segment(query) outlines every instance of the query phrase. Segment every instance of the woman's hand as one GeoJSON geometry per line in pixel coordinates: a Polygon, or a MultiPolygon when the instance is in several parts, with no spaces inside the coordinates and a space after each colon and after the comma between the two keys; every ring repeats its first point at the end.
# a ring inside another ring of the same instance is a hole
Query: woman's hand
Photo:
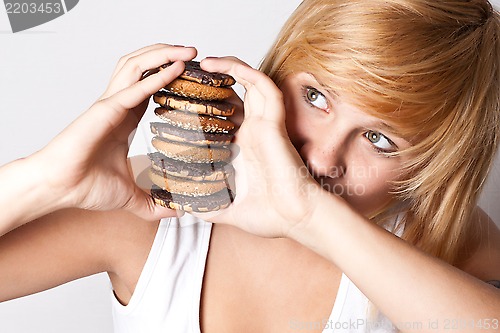
{"type": "Polygon", "coordinates": [[[145,219],[156,219],[162,217],[175,215],[175,212],[154,204],[149,195],[143,191],[136,185],[127,160],[128,147],[133,133],[146,109],[150,96],[181,74],[184,69],[184,62],[193,59],[196,55],[195,48],[189,48],[157,44],[138,50],[120,59],[107,89],[99,100],[53,140],[43,150],[32,156],[38,166],[43,168],[50,189],[61,202],[61,206],[69,206],[97,210],[126,209],[145,219]],[[175,63],[160,72],[149,71],[169,62],[175,63]]]}
{"type": "Polygon", "coordinates": [[[310,175],[306,167],[290,141],[285,126],[285,113],[282,93],[269,77],[234,58],[209,58],[202,61],[202,66],[206,71],[220,72],[232,75],[246,90],[244,101],[244,120],[235,136],[235,144],[238,151],[232,165],[236,168],[235,184],[236,199],[227,209],[199,216],[210,221],[231,224],[251,233],[267,237],[280,237],[287,236],[291,229],[307,221],[314,207],[310,202],[311,195],[317,194],[323,191],[310,175]]]}

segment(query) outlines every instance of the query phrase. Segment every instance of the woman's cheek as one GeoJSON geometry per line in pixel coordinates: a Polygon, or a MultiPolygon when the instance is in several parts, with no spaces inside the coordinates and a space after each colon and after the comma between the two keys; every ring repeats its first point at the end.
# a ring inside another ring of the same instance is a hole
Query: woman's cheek
{"type": "Polygon", "coordinates": [[[355,210],[364,215],[368,216],[386,206],[393,198],[391,191],[390,181],[395,180],[393,172],[388,171],[388,166],[367,165],[354,170],[351,168],[351,175],[345,179],[342,196],[355,210]]]}
{"type": "Polygon", "coordinates": [[[307,130],[311,125],[307,119],[305,119],[299,115],[293,109],[289,111],[287,108],[287,111],[285,123],[288,135],[292,143],[298,150],[302,144],[306,139],[307,130]]]}

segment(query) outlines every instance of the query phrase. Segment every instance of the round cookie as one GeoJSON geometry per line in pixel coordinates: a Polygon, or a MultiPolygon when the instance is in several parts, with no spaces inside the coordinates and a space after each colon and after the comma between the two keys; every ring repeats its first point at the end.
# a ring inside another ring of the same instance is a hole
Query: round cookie
{"type": "MultiPolygon", "coordinates": [[[[217,87],[226,86],[230,86],[235,84],[235,79],[231,76],[226,74],[220,73],[214,73],[205,71],[201,69],[200,62],[196,61],[186,61],[185,64],[185,70],[179,77],[183,79],[195,82],[206,85],[217,87]]],[[[170,64],[166,64],[162,66],[159,69],[163,69],[171,65],[170,64]]]]}
{"type": "Polygon", "coordinates": [[[211,116],[203,115],[198,115],[191,113],[160,107],[155,109],[155,114],[167,123],[173,126],[179,127],[188,130],[197,131],[201,131],[209,133],[227,133],[235,128],[235,124],[229,120],[211,116]]]}
{"type": "Polygon", "coordinates": [[[153,95],[153,101],[164,107],[199,114],[222,116],[231,116],[234,112],[236,107],[234,104],[224,101],[205,101],[198,99],[188,98],[164,91],[159,91],[153,95]]]}
{"type": "Polygon", "coordinates": [[[171,193],[181,194],[182,195],[195,197],[202,196],[206,196],[220,191],[226,188],[226,184],[225,181],[208,181],[204,182],[196,181],[184,178],[179,178],[163,174],[151,168],[149,173],[149,177],[152,182],[159,187],[171,193]]]}
{"type": "Polygon", "coordinates": [[[185,144],[164,139],[157,137],[153,137],[152,142],[153,147],[166,156],[173,159],[189,163],[209,163],[224,162],[229,160],[231,156],[231,152],[228,148],[220,147],[211,147],[207,146],[205,147],[185,144]]]}
{"type": "Polygon", "coordinates": [[[234,134],[224,133],[207,133],[199,131],[193,131],[187,130],[161,122],[152,122],[150,125],[151,132],[155,135],[168,140],[178,142],[202,146],[221,146],[230,144],[234,134]]]}
{"type": "Polygon", "coordinates": [[[169,158],[158,152],[148,154],[151,161],[152,169],[159,173],[168,177],[172,176],[180,178],[186,178],[195,181],[217,181],[224,180],[228,177],[234,175],[234,169],[231,164],[223,163],[198,164],[179,162],[169,158]]]}
{"type": "Polygon", "coordinates": [[[154,185],[151,190],[151,196],[156,203],[165,207],[169,207],[171,209],[182,210],[188,212],[205,212],[214,211],[228,207],[230,203],[234,200],[234,193],[229,189],[225,189],[211,195],[200,197],[195,197],[185,196],[178,194],[173,194],[154,185]]]}
{"type": "Polygon", "coordinates": [[[233,91],[231,88],[223,87],[215,87],[206,85],[196,82],[177,78],[167,85],[165,89],[175,94],[186,97],[193,98],[198,98],[204,100],[223,100],[228,98],[233,95],[233,91]]]}

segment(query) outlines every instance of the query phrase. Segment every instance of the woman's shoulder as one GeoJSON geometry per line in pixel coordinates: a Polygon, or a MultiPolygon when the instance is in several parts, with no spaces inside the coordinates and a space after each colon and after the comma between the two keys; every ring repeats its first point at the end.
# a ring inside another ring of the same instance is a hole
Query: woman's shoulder
{"type": "Polygon", "coordinates": [[[472,216],[471,232],[468,236],[467,242],[462,252],[462,259],[461,264],[457,266],[464,271],[484,281],[500,280],[500,230],[494,222],[481,208],[477,207],[472,216]]]}

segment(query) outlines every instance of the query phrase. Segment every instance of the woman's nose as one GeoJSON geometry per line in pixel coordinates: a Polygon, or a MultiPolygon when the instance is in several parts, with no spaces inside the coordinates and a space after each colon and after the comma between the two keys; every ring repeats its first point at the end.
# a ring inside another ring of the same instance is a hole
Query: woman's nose
{"type": "Polygon", "coordinates": [[[336,144],[333,142],[321,141],[323,142],[307,141],[301,148],[299,152],[310,173],[311,173],[314,178],[321,177],[339,178],[344,176],[347,170],[344,156],[344,152],[340,144],[336,144]]]}

